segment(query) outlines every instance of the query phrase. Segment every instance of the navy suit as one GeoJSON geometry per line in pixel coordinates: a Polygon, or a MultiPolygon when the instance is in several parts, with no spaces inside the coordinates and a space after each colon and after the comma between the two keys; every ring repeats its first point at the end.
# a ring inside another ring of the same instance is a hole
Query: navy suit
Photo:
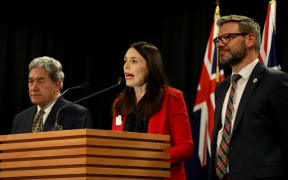
{"type": "MultiPolygon", "coordinates": [[[[229,148],[228,160],[230,175],[230,180],[252,180],[261,179],[270,180],[275,179],[288,180],[287,174],[288,170],[287,166],[288,160],[287,156],[288,142],[288,76],[286,73],[272,70],[258,62],[251,74],[247,83],[240,101],[238,109],[236,113],[234,126],[232,132],[229,148]]],[[[214,180],[218,179],[215,170],[215,158],[217,146],[217,141],[218,131],[222,128],[221,117],[222,108],[225,96],[230,86],[230,77],[228,77],[216,87],[215,94],[215,103],[216,105],[214,130],[212,136],[211,145],[212,163],[210,178],[214,180]]]]}
{"type": "MultiPolygon", "coordinates": [[[[91,116],[89,110],[84,107],[77,104],[74,104],[66,108],[62,109],[59,115],[58,123],[63,126],[63,130],[69,129],[73,129],[92,128],[92,123],[91,116]]],[[[34,120],[34,118],[37,112],[37,106],[35,105],[21,112],[15,116],[12,129],[11,134],[26,133],[30,133],[32,129],[32,125],[34,120]]],[[[66,100],[62,97],[56,101],[56,102],[52,108],[45,122],[43,129],[43,131],[51,131],[54,126],[56,118],[56,114],[58,109],[67,104],[71,103],[72,102],[66,100]]]]}

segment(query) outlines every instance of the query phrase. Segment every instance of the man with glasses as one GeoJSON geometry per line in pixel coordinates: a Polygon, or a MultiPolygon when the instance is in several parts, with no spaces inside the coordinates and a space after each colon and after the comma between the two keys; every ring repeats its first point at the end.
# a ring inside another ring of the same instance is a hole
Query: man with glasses
{"type": "Polygon", "coordinates": [[[287,173],[288,137],[288,120],[287,116],[288,98],[288,74],[270,69],[264,66],[258,59],[261,41],[260,28],[259,24],[249,17],[234,15],[221,17],[216,24],[220,27],[219,36],[214,39],[215,46],[219,49],[220,61],[223,65],[231,66],[232,74],[217,86],[215,92],[215,120],[213,133],[211,143],[211,155],[212,159],[210,176],[212,180],[247,180],[266,179],[281,180],[288,179],[287,173]]]}

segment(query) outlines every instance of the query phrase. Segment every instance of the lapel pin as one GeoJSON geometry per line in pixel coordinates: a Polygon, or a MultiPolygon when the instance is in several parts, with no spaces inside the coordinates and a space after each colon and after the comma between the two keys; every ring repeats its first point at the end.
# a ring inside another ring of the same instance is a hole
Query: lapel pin
{"type": "Polygon", "coordinates": [[[259,79],[255,78],[253,79],[253,83],[256,83],[258,80],[259,79]]]}

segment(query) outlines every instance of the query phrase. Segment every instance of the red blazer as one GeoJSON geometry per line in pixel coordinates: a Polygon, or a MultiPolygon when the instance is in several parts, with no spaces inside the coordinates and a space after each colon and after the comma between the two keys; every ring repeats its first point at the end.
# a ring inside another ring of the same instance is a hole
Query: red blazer
{"type": "MultiPolygon", "coordinates": [[[[166,134],[171,136],[171,147],[169,151],[168,151],[171,155],[171,162],[172,166],[171,171],[171,178],[165,178],[172,180],[186,180],[184,165],[184,160],[191,159],[194,147],[191,132],[189,119],[186,106],[182,92],[178,90],[172,88],[164,87],[164,99],[160,111],[158,112],[149,119],[148,129],[148,133],[159,134],[166,134]]],[[[121,120],[116,120],[115,113],[113,109],[113,121],[112,130],[123,131],[125,119],[125,117],[121,117],[121,120]]],[[[114,101],[117,102],[117,99],[114,101]]]]}

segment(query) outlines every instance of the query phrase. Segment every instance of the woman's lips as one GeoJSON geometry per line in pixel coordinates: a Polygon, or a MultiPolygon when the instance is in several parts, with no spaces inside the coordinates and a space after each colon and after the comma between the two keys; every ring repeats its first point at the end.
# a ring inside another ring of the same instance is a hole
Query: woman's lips
{"type": "Polygon", "coordinates": [[[124,73],[125,74],[125,78],[126,80],[130,80],[135,76],[133,74],[129,73],[124,73]]]}

